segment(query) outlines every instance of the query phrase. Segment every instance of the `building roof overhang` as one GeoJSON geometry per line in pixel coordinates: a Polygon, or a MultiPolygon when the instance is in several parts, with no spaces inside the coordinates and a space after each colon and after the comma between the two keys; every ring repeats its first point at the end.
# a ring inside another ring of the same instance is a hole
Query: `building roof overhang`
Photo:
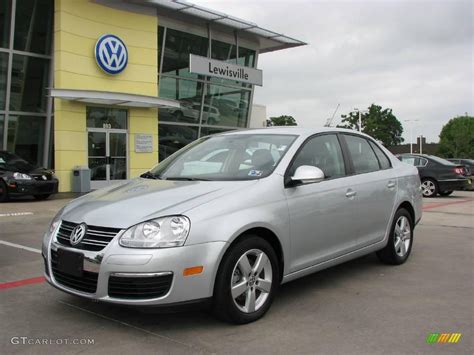
{"type": "Polygon", "coordinates": [[[263,28],[254,23],[214,10],[191,3],[185,0],[125,0],[126,2],[153,7],[159,9],[161,14],[179,20],[189,21],[204,24],[211,24],[214,28],[219,29],[236,31],[243,37],[256,42],[259,44],[259,52],[264,53],[289,48],[306,45],[307,43],[274,31],[263,28]]]}
{"type": "Polygon", "coordinates": [[[92,104],[113,105],[127,107],[155,108],[166,107],[179,108],[180,106],[179,102],[174,100],[161,98],[153,96],[114,92],[88,90],[66,89],[54,89],[50,89],[50,96],[55,98],[92,104]]]}

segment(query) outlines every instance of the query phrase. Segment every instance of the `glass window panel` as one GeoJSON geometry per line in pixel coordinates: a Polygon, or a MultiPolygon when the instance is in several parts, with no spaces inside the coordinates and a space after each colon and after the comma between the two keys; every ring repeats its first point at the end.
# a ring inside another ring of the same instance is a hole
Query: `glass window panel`
{"type": "Polygon", "coordinates": [[[111,158],[110,161],[110,180],[123,180],[127,179],[127,177],[126,158],[111,158]]]}
{"type": "Polygon", "coordinates": [[[234,44],[222,42],[217,40],[212,40],[211,53],[211,58],[223,61],[230,63],[237,64],[236,59],[237,54],[236,53],[236,46],[234,42],[234,44]]]}
{"type": "Polygon", "coordinates": [[[8,54],[6,53],[0,53],[0,110],[5,110],[6,90],[7,73],[8,61],[8,54]]]}
{"type": "Polygon", "coordinates": [[[14,44],[14,49],[19,50],[44,54],[50,54],[51,50],[51,42],[53,11],[53,0],[30,0],[28,1],[17,1],[16,4],[14,44]]]}
{"type": "Polygon", "coordinates": [[[242,89],[228,87],[210,84],[207,84],[207,90],[205,95],[202,119],[202,124],[235,127],[246,127],[247,124],[250,98],[250,91],[242,89]]]}
{"type": "Polygon", "coordinates": [[[164,56],[162,74],[193,78],[204,78],[203,76],[189,72],[189,55],[194,54],[203,56],[207,56],[208,46],[208,40],[207,38],[167,28],[164,50],[164,56]]]}
{"type": "Polygon", "coordinates": [[[10,106],[10,110],[16,111],[37,112],[45,112],[49,67],[50,61],[46,59],[32,57],[19,55],[13,55],[11,91],[10,106]]]}
{"type": "Polygon", "coordinates": [[[110,151],[109,156],[114,157],[126,157],[126,146],[127,148],[126,139],[126,134],[124,133],[117,133],[111,132],[109,135],[110,147],[110,151]]]}
{"type": "Polygon", "coordinates": [[[159,124],[159,160],[161,161],[165,159],[180,149],[198,138],[198,127],[174,125],[159,124]]]}
{"type": "Polygon", "coordinates": [[[179,109],[171,108],[159,108],[159,121],[186,122],[198,124],[199,122],[201,104],[203,87],[203,83],[195,81],[184,80],[168,77],[162,77],[160,81],[160,97],[177,100],[180,102],[181,106],[179,109]]]}
{"type": "Polygon", "coordinates": [[[11,11],[11,0],[0,0],[0,47],[8,48],[9,46],[10,29],[11,11]]]}
{"type": "Polygon", "coordinates": [[[369,142],[375,153],[379,161],[381,169],[387,169],[391,167],[391,165],[390,161],[383,151],[375,144],[374,143],[369,141],[369,142]]]}
{"type": "Polygon", "coordinates": [[[106,133],[104,132],[88,132],[88,153],[89,157],[105,157],[106,155],[106,133]]]}
{"type": "Polygon", "coordinates": [[[252,69],[255,65],[255,54],[256,54],[255,50],[253,50],[242,47],[239,46],[239,57],[237,61],[237,64],[248,67],[252,67],[252,69]]]}
{"type": "Polygon", "coordinates": [[[107,169],[106,158],[89,158],[88,161],[88,166],[91,171],[91,179],[92,181],[101,180],[106,180],[106,173],[107,169]]]}
{"type": "Polygon", "coordinates": [[[365,173],[376,171],[380,169],[378,161],[376,156],[374,152],[370,146],[367,140],[363,138],[351,135],[344,135],[352,160],[354,168],[356,174],[365,173]]]}
{"type": "Polygon", "coordinates": [[[92,128],[104,128],[123,129],[127,129],[127,110],[123,109],[100,107],[87,107],[87,127],[92,128]]]}
{"type": "Polygon", "coordinates": [[[21,116],[9,116],[8,129],[7,150],[16,154],[28,161],[34,164],[41,164],[42,160],[44,140],[45,121],[45,117],[21,116]]]}

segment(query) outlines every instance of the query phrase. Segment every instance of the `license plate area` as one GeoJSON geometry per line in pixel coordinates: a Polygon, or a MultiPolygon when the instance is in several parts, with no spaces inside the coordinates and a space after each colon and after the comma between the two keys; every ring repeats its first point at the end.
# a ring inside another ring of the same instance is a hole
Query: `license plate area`
{"type": "Polygon", "coordinates": [[[73,252],[62,248],[58,248],[57,253],[58,261],[57,259],[58,265],[58,270],[67,274],[78,277],[82,277],[83,273],[84,255],[80,253],[73,252]]]}

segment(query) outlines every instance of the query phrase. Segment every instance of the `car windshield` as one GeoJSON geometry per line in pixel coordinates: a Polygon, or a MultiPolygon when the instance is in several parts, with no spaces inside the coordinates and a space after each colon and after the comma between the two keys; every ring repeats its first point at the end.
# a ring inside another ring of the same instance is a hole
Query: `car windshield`
{"type": "Polygon", "coordinates": [[[257,134],[229,134],[220,136],[204,137],[183,148],[159,164],[148,173],[141,177],[173,180],[247,180],[258,179],[270,175],[295,139],[295,135],[257,134]]]}
{"type": "Polygon", "coordinates": [[[34,168],[35,166],[25,160],[14,154],[12,154],[8,152],[0,152],[0,168],[18,170],[30,170],[34,168]]]}

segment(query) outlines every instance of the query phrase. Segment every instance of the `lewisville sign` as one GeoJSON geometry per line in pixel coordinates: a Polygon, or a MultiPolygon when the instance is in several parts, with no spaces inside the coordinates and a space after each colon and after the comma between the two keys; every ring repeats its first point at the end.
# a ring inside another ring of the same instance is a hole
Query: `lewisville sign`
{"type": "Polygon", "coordinates": [[[208,58],[191,54],[190,55],[190,72],[203,75],[210,76],[239,81],[259,86],[263,86],[263,74],[262,70],[242,66],[208,58]]]}

